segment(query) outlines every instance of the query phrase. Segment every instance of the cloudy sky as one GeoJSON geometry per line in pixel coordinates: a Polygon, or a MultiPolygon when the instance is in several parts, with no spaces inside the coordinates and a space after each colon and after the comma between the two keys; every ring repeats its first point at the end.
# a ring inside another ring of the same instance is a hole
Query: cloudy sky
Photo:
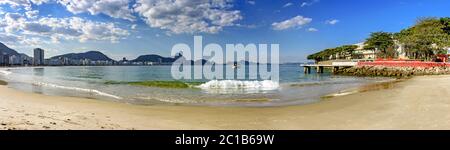
{"type": "Polygon", "coordinates": [[[380,31],[396,32],[413,24],[418,17],[450,17],[450,2],[446,0],[317,0],[147,0],[0,0],[0,41],[22,53],[31,54],[33,48],[40,47],[46,50],[46,57],[72,52],[81,52],[91,50],[101,51],[116,60],[125,57],[132,59],[141,54],[157,54],[168,56],[173,45],[179,43],[193,44],[193,35],[202,35],[205,43],[217,43],[222,44],[247,43],[280,44],[280,61],[285,62],[300,62],[305,61],[306,55],[326,48],[362,42],[371,32],[380,31]]]}

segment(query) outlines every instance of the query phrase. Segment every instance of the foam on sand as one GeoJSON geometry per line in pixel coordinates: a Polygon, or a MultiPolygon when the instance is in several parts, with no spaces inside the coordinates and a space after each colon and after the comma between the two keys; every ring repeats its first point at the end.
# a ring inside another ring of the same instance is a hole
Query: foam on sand
{"type": "Polygon", "coordinates": [[[32,84],[38,86],[44,86],[49,87],[62,89],[73,90],[84,92],[93,93],[98,95],[103,96],[109,97],[117,99],[121,99],[123,98],[115,95],[114,95],[103,92],[93,89],[89,89],[74,87],[63,86],[49,83],[37,82],[36,82],[32,84]]]}
{"type": "Polygon", "coordinates": [[[203,89],[247,89],[266,90],[275,90],[279,88],[279,84],[280,83],[269,80],[259,81],[248,81],[230,80],[212,80],[210,81],[205,83],[198,86],[196,87],[203,89]]]}

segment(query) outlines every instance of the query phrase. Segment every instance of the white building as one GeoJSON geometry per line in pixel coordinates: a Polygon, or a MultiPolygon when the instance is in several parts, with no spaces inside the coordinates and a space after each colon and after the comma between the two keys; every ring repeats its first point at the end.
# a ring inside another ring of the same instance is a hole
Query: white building
{"type": "Polygon", "coordinates": [[[365,44],[363,43],[365,42],[360,42],[362,43],[353,44],[359,47],[354,51],[354,55],[355,54],[360,56],[359,59],[375,59],[376,57],[376,55],[375,50],[368,50],[364,49],[365,44]]]}
{"type": "Polygon", "coordinates": [[[31,65],[33,61],[33,58],[28,56],[25,54],[20,54],[20,57],[21,65],[31,65]]]}
{"type": "Polygon", "coordinates": [[[406,51],[404,49],[404,45],[397,41],[397,40],[393,41],[395,42],[397,54],[398,54],[398,59],[409,59],[406,55],[406,51]]]}
{"type": "MultiPolygon", "coordinates": [[[[359,60],[360,59],[376,59],[376,49],[368,50],[369,49],[364,49],[365,45],[364,42],[360,42],[362,43],[353,44],[357,46],[359,46],[358,47],[354,53],[355,54],[360,56],[359,60]]],[[[408,57],[406,55],[406,51],[405,53],[403,44],[399,43],[398,41],[394,41],[395,43],[395,48],[397,52],[398,56],[398,59],[408,59],[408,57]]]]}
{"type": "Polygon", "coordinates": [[[21,60],[19,56],[14,55],[10,55],[12,56],[9,56],[9,64],[12,65],[22,65],[22,62],[19,60],[21,60]]]}

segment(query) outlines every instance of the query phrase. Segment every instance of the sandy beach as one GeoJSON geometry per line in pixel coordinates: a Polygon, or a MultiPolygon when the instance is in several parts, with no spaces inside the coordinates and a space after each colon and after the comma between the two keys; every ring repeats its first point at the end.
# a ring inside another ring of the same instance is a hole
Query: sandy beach
{"type": "Polygon", "coordinates": [[[80,98],[53,96],[24,92],[12,89],[0,84],[0,129],[6,130],[10,129],[15,130],[30,129],[49,130],[60,129],[64,130],[93,129],[224,129],[323,129],[444,129],[450,129],[450,89],[446,87],[450,86],[450,76],[421,76],[397,83],[391,88],[370,91],[325,99],[321,102],[313,104],[299,106],[256,108],[219,107],[181,106],[141,106],[80,98]]]}

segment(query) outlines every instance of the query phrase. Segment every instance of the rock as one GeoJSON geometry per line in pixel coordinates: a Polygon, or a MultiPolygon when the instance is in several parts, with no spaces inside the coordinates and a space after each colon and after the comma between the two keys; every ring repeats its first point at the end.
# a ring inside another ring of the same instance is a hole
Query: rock
{"type": "Polygon", "coordinates": [[[443,66],[439,67],[431,67],[427,68],[421,67],[396,67],[374,66],[357,66],[355,67],[347,68],[343,68],[336,70],[336,74],[344,75],[363,76],[374,76],[395,77],[407,77],[417,75],[435,75],[450,74],[450,67],[443,66]]]}

